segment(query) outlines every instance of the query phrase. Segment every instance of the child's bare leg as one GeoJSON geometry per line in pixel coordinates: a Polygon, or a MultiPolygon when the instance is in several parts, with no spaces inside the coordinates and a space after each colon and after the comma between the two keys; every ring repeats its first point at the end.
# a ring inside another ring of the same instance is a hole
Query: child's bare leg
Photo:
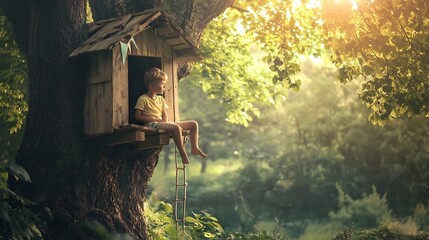
{"type": "Polygon", "coordinates": [[[188,164],[189,163],[189,159],[184,146],[182,133],[182,129],[179,125],[172,123],[163,123],[160,125],[160,129],[168,131],[172,133],[173,135],[173,139],[178,149],[180,155],[182,159],[182,163],[184,164],[188,164]]]}
{"type": "Polygon", "coordinates": [[[184,129],[189,130],[190,130],[191,151],[191,154],[196,155],[198,155],[204,158],[206,158],[208,155],[202,151],[199,147],[198,137],[199,135],[199,127],[197,122],[195,121],[183,121],[178,123],[176,123],[184,129]]]}

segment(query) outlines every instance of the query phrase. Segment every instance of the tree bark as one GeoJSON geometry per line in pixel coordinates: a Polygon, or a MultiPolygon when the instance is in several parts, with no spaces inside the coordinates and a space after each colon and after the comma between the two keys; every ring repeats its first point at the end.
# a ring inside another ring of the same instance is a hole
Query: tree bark
{"type": "MultiPolygon", "coordinates": [[[[79,62],[69,59],[68,55],[85,40],[82,33],[85,23],[85,0],[63,0],[59,1],[41,0],[34,1],[24,0],[1,0],[0,6],[11,23],[19,46],[28,63],[29,108],[23,140],[16,161],[28,171],[32,180],[31,184],[10,181],[11,188],[43,207],[49,208],[53,218],[43,230],[45,239],[56,239],[60,236],[69,236],[73,239],[91,239],[95,237],[76,227],[76,223],[88,220],[96,220],[108,230],[128,234],[137,239],[148,239],[144,220],[143,205],[148,183],[158,162],[160,148],[137,151],[130,146],[107,148],[99,140],[86,138],[83,134],[83,107],[85,87],[79,62]]],[[[199,1],[176,0],[166,1],[120,0],[90,0],[95,20],[113,17],[165,4],[167,9],[194,42],[198,42],[204,28],[210,20],[221,13],[231,4],[233,0],[199,1]]]]}

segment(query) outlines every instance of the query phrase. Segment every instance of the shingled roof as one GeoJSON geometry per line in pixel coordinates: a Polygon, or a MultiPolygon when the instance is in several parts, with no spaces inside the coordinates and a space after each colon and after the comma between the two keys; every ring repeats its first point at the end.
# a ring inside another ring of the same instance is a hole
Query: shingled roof
{"type": "Polygon", "coordinates": [[[202,57],[196,52],[196,46],[184,35],[182,30],[174,24],[174,22],[169,18],[167,13],[160,8],[154,8],[142,12],[126,15],[121,17],[98,21],[90,24],[88,32],[88,39],[85,41],[68,56],[72,57],[91,52],[103,50],[110,50],[117,44],[122,41],[127,42],[130,38],[151,27],[155,30],[157,36],[164,41],[175,51],[178,58],[182,57],[186,57],[193,60],[198,60],[202,57]]]}

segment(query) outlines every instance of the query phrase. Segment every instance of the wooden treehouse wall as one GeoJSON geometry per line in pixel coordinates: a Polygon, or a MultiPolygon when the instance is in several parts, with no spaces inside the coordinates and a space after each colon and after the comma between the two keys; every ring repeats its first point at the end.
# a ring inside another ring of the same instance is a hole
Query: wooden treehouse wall
{"type": "Polygon", "coordinates": [[[113,98],[112,74],[112,58],[111,60],[112,53],[109,51],[103,51],[96,54],[88,54],[88,66],[89,70],[88,75],[85,102],[84,107],[85,119],[84,123],[85,133],[91,135],[108,132],[112,132],[112,125],[113,117],[111,113],[113,112],[113,106],[111,103],[113,98]]]}

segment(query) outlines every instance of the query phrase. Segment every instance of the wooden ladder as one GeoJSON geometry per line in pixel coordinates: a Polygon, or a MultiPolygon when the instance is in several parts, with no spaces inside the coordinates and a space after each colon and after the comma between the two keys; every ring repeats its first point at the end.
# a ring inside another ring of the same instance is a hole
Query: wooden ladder
{"type": "MultiPolygon", "coordinates": [[[[174,214],[176,226],[177,230],[181,229],[183,232],[185,229],[186,206],[186,192],[187,188],[186,173],[186,165],[182,163],[181,157],[177,157],[179,153],[176,146],[175,151],[175,160],[176,172],[175,195],[175,201],[174,214]]],[[[184,144],[186,144],[188,140],[188,136],[184,134],[184,144]]]]}

